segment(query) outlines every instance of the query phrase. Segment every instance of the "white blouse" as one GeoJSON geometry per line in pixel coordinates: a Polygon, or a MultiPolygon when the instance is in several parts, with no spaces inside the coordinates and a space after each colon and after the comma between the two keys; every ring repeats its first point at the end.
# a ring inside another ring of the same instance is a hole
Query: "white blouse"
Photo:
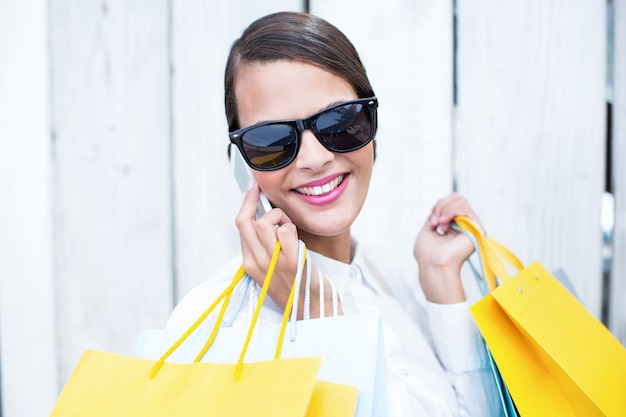
{"type": "MultiPolygon", "coordinates": [[[[436,416],[475,416],[486,417],[502,415],[498,394],[490,369],[482,338],[471,316],[468,302],[448,305],[434,304],[420,299],[407,281],[389,274],[383,275],[361,252],[354,243],[354,255],[352,264],[345,264],[311,251],[309,253],[318,269],[334,283],[340,297],[344,314],[374,312],[382,317],[386,358],[388,417],[436,416]]],[[[241,263],[240,255],[222,267],[215,278],[197,287],[184,297],[172,312],[167,324],[167,328],[188,328],[227,286],[241,263]]],[[[280,323],[283,313],[268,296],[260,313],[260,323],[280,323]]],[[[247,325],[247,314],[239,314],[232,325],[247,325]]],[[[239,304],[233,298],[231,305],[239,304]]]]}

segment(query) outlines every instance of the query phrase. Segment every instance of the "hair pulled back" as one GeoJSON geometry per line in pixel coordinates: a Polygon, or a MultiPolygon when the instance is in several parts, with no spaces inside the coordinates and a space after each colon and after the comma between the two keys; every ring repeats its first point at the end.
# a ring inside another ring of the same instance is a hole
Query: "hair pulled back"
{"type": "Polygon", "coordinates": [[[235,94],[235,90],[238,74],[243,66],[256,63],[266,63],[280,60],[295,61],[314,65],[345,80],[353,87],[359,98],[374,97],[374,92],[367,77],[365,69],[354,46],[341,31],[323,19],[307,13],[293,12],[280,12],[265,16],[252,23],[234,43],[229,54],[225,71],[225,109],[229,132],[240,128],[235,94]]]}

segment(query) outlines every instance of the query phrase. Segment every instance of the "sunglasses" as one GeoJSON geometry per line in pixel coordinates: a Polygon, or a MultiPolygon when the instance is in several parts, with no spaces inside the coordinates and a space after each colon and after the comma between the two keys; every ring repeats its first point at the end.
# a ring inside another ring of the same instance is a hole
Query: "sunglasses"
{"type": "Polygon", "coordinates": [[[370,97],[341,103],[328,108],[305,119],[264,122],[234,131],[229,133],[230,141],[237,146],[249,166],[253,169],[261,171],[270,171],[280,169],[288,165],[296,159],[301,143],[301,133],[309,128],[321,144],[330,151],[340,153],[345,153],[357,150],[368,144],[375,135],[377,123],[377,112],[378,102],[376,97],[370,97]]]}

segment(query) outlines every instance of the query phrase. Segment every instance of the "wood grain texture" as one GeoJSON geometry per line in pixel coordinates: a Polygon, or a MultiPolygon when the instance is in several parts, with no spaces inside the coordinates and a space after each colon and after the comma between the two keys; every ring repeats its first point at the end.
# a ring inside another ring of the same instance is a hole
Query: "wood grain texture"
{"type": "Polygon", "coordinates": [[[398,271],[409,280],[415,282],[417,266],[413,254],[414,241],[434,204],[452,191],[451,155],[453,80],[452,2],[428,1],[343,1],[317,0],[311,2],[311,12],[325,18],[342,30],[355,45],[368,72],[368,76],[379,99],[379,130],[377,136],[377,158],[367,201],[353,229],[353,234],[366,249],[369,256],[398,271]]]}
{"type": "Polygon", "coordinates": [[[138,2],[52,1],[50,19],[52,74],[52,115],[54,142],[53,156],[54,184],[56,312],[60,378],[64,382],[85,348],[91,348],[129,354],[133,351],[137,331],[143,328],[162,326],[172,306],[170,195],[168,16],[168,1],[163,0],[138,2]]]}
{"type": "Polygon", "coordinates": [[[604,185],[605,153],[606,7],[604,2],[532,1],[499,2],[494,0],[458,1],[459,40],[458,59],[458,112],[455,156],[459,191],[470,199],[491,235],[510,247],[526,264],[538,259],[549,269],[564,268],[586,306],[599,318],[601,303],[601,250],[600,203],[604,185]]]}
{"type": "Polygon", "coordinates": [[[239,235],[233,223],[241,203],[241,194],[231,172],[227,155],[228,133],[224,109],[224,69],[228,53],[233,42],[250,23],[263,15],[282,10],[300,10],[302,1],[278,0],[258,2],[235,2],[222,0],[209,2],[203,1],[173,2],[172,30],[173,93],[172,97],[174,178],[175,189],[174,198],[176,233],[177,299],[183,296],[191,289],[212,277],[220,266],[240,252],[239,235]]]}
{"type": "Polygon", "coordinates": [[[49,103],[47,39],[47,5],[45,1],[30,0],[18,2],[0,2],[0,173],[0,378],[0,416],[44,416],[50,412],[58,391],[54,311],[52,225],[51,209],[49,103]]]}
{"type": "Polygon", "coordinates": [[[615,228],[613,238],[613,257],[611,283],[609,325],[611,330],[625,346],[626,344],[626,293],[626,0],[614,0],[614,48],[613,52],[614,62],[613,139],[613,176],[615,203],[615,228]]]}

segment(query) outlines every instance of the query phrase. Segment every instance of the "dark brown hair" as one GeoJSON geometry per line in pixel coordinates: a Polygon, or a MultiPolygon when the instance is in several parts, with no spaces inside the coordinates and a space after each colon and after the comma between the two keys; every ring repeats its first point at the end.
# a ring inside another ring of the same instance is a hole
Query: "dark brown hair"
{"type": "Polygon", "coordinates": [[[238,73],[243,65],[254,63],[263,63],[284,60],[296,61],[314,65],[344,79],[353,87],[359,98],[371,97],[375,95],[368,79],[363,65],[355,48],[342,32],[326,21],[309,13],[281,12],[265,16],[253,22],[233,44],[227,61],[225,73],[225,108],[229,131],[240,129],[235,92],[238,73]]]}

